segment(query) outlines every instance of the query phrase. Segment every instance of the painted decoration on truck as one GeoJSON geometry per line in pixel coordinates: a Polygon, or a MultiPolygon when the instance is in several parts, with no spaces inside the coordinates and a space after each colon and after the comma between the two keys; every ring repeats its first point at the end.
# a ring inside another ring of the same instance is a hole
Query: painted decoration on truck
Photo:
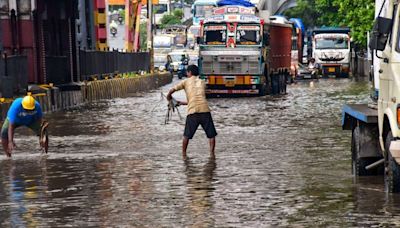
{"type": "Polygon", "coordinates": [[[226,30],[226,26],[222,25],[210,25],[205,27],[205,31],[213,31],[222,30],[226,30]]]}

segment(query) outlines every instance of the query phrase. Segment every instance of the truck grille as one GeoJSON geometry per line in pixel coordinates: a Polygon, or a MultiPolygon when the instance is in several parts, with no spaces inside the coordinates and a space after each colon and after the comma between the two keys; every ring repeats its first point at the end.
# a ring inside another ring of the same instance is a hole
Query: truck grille
{"type": "Polygon", "coordinates": [[[254,75],[261,74],[261,68],[259,64],[259,60],[258,56],[203,56],[202,61],[202,73],[206,75],[215,75],[213,74],[220,75],[254,75]]]}

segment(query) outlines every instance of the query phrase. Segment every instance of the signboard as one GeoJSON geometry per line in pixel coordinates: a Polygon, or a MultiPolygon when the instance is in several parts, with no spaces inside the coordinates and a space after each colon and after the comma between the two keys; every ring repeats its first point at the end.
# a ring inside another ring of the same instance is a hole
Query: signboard
{"type": "Polygon", "coordinates": [[[214,9],[213,13],[214,15],[229,14],[234,14],[251,15],[255,15],[255,9],[254,7],[248,8],[250,7],[234,6],[224,6],[226,7],[221,7],[214,9]]]}
{"type": "Polygon", "coordinates": [[[226,26],[219,25],[221,26],[206,26],[205,29],[207,31],[215,31],[222,30],[226,30],[226,26]]]}

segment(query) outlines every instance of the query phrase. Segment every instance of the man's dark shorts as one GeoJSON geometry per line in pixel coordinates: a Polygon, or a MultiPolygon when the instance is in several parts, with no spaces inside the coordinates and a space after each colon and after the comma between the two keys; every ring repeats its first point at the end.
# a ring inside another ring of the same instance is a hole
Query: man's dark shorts
{"type": "MultiPolygon", "coordinates": [[[[8,139],[8,130],[10,123],[8,118],[7,117],[3,124],[1,131],[1,138],[6,139],[8,139]]],[[[34,122],[30,125],[26,127],[30,128],[33,132],[34,131],[37,136],[41,135],[40,134],[41,124],[42,123],[38,120],[34,122]]],[[[21,126],[22,125],[18,125],[14,128],[17,128],[21,126]]]]}
{"type": "Polygon", "coordinates": [[[212,118],[211,114],[210,112],[207,112],[203,113],[196,113],[188,115],[186,119],[186,123],[184,132],[184,136],[188,138],[188,139],[192,139],[199,125],[201,125],[205,132],[208,138],[213,138],[218,135],[217,134],[212,118]]]}

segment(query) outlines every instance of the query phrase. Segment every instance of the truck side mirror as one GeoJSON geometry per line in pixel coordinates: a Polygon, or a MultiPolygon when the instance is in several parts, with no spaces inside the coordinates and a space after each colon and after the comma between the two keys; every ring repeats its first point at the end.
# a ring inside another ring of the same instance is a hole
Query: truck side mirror
{"type": "Polygon", "coordinates": [[[384,50],[388,40],[392,27],[392,19],[390,19],[382,17],[377,17],[374,23],[370,39],[369,47],[374,50],[382,51],[384,50]]]}

